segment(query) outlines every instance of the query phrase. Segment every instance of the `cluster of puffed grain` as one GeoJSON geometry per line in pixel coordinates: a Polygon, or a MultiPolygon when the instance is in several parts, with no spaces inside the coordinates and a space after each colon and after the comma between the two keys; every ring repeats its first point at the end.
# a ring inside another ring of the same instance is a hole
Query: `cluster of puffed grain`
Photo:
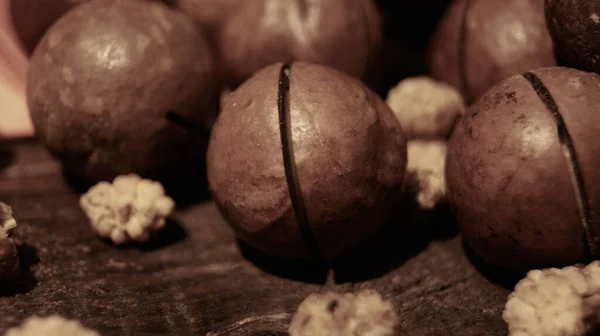
{"type": "Polygon", "coordinates": [[[0,202],[0,239],[4,239],[8,238],[8,233],[17,226],[16,220],[13,215],[13,212],[11,207],[4,203],[0,202]]]}
{"type": "Polygon", "coordinates": [[[9,280],[13,279],[18,275],[20,268],[20,263],[18,255],[18,251],[14,242],[9,236],[9,232],[17,226],[16,221],[13,216],[13,212],[11,207],[4,203],[0,202],[0,281],[9,280]]]}
{"type": "Polygon", "coordinates": [[[354,293],[347,293],[343,294],[331,292],[310,294],[300,305],[291,322],[289,332],[291,336],[391,336],[397,335],[398,317],[391,302],[385,301],[378,292],[371,290],[365,290],[354,293]]]}
{"type": "Polygon", "coordinates": [[[444,173],[446,150],[446,142],[456,123],[466,111],[466,106],[460,93],[450,85],[422,76],[405,79],[389,91],[386,102],[396,116],[409,140],[407,144],[408,159],[407,168],[407,177],[413,179],[416,189],[417,202],[423,209],[431,209],[445,199],[446,191],[444,173]]]}
{"type": "Polygon", "coordinates": [[[169,197],[165,195],[165,191],[161,184],[147,179],[143,179],[135,174],[117,176],[112,183],[100,182],[80,198],[80,205],[90,220],[93,229],[100,237],[109,238],[116,244],[123,244],[130,241],[147,242],[151,234],[161,229],[165,224],[166,217],[170,215],[175,207],[174,201],[169,197]]]}
{"type": "Polygon", "coordinates": [[[407,147],[408,157],[407,170],[410,177],[414,178],[418,192],[417,195],[417,202],[423,208],[428,209],[432,209],[443,200],[446,194],[446,189],[444,173],[446,150],[446,142],[439,140],[413,140],[408,142],[407,147]]]}
{"type": "Polygon", "coordinates": [[[509,327],[509,336],[586,336],[598,331],[600,324],[600,261],[594,261],[585,267],[569,266],[562,269],[554,268],[529,271],[526,277],[515,286],[514,292],[510,294],[504,311],[503,316],[509,327]]]}
{"type": "Polygon", "coordinates": [[[466,106],[460,93],[450,85],[422,76],[408,78],[399,82],[396,86],[389,91],[386,102],[398,119],[406,136],[410,139],[432,139],[447,138],[450,134],[456,123],[466,111],[466,106]]]}
{"type": "Polygon", "coordinates": [[[8,330],[5,336],[87,336],[101,336],[98,332],[85,327],[79,322],[74,320],[70,320],[58,315],[46,316],[48,317],[34,316],[30,317],[24,321],[21,325],[8,330]]]}

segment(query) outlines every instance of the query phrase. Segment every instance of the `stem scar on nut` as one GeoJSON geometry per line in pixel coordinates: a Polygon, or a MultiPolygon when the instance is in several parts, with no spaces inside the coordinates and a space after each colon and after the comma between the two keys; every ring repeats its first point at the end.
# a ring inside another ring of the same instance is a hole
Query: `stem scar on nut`
{"type": "Polygon", "coordinates": [[[574,191],[581,221],[585,235],[585,244],[587,257],[592,260],[597,258],[596,234],[593,221],[591,217],[591,210],[588,197],[578,156],[570,133],[568,130],[559,108],[548,89],[546,87],[541,79],[532,72],[528,72],[522,75],[531,85],[548,110],[553,116],[557,125],[558,136],[566,162],[567,161],[571,180],[574,191]]]}

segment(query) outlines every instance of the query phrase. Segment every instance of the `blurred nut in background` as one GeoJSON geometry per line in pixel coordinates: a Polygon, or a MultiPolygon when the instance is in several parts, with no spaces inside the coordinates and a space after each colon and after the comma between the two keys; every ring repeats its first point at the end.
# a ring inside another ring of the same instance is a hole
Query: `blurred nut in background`
{"type": "Polygon", "coordinates": [[[236,9],[229,17],[218,38],[218,52],[226,72],[226,81],[233,89],[257,71],[275,62],[303,61],[331,66],[358,78],[362,78],[369,75],[369,71],[378,61],[382,36],[382,29],[379,14],[372,0],[313,0],[309,1],[291,0],[245,0],[240,2],[236,9]]]}
{"type": "Polygon", "coordinates": [[[556,65],[552,42],[546,26],[544,15],[543,0],[454,0],[442,18],[432,39],[428,59],[428,73],[435,79],[448,83],[460,90],[468,105],[472,103],[492,86],[509,76],[521,73],[539,67],[556,65]]]}
{"type": "Polygon", "coordinates": [[[158,2],[103,0],[96,0],[77,7],[61,18],[44,36],[32,57],[27,86],[27,100],[37,134],[50,151],[62,161],[65,167],[92,182],[111,180],[118,175],[132,173],[163,182],[170,177],[183,179],[187,176],[200,174],[204,169],[204,151],[208,141],[207,132],[217,114],[219,90],[216,84],[214,60],[206,39],[193,22],[183,14],[158,2]],[[189,123],[197,126],[190,128],[189,123]]]}

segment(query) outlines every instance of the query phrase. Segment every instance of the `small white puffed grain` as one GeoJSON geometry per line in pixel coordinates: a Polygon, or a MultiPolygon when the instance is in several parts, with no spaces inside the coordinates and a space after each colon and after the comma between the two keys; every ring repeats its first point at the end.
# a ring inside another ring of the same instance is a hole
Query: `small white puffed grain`
{"type": "Polygon", "coordinates": [[[388,92],[386,102],[399,121],[405,134],[408,139],[444,139],[448,138],[456,123],[465,112],[466,108],[464,101],[460,93],[451,86],[424,76],[406,78],[388,92]]]}
{"type": "Polygon", "coordinates": [[[58,315],[46,316],[48,317],[34,316],[28,318],[19,326],[9,329],[4,336],[101,336],[98,332],[85,327],[79,322],[74,320],[70,320],[58,315]]]}
{"type": "Polygon", "coordinates": [[[92,187],[80,200],[80,205],[90,221],[92,228],[98,236],[111,239],[115,244],[124,244],[132,241],[147,242],[151,235],[164,227],[167,218],[175,208],[175,202],[165,194],[165,190],[160,183],[139,177],[133,174],[117,176],[112,183],[101,182],[92,187]]]}
{"type": "Polygon", "coordinates": [[[399,320],[392,303],[383,299],[378,292],[371,290],[363,290],[358,292],[341,294],[332,292],[312,293],[301,303],[290,324],[289,330],[290,336],[396,336],[399,320]]]}
{"type": "Polygon", "coordinates": [[[17,226],[17,222],[13,216],[13,212],[11,207],[4,203],[0,201],[0,239],[4,239],[8,237],[8,233],[17,226]]]}
{"type": "Polygon", "coordinates": [[[412,140],[407,142],[407,173],[409,177],[413,178],[416,183],[416,191],[417,201],[420,206],[425,209],[432,209],[438,204],[445,199],[446,193],[445,176],[444,174],[446,150],[447,146],[445,142],[440,140],[412,140]]]}
{"type": "Polygon", "coordinates": [[[514,290],[509,296],[502,316],[509,328],[509,336],[588,336],[597,331],[600,326],[600,261],[595,261],[586,266],[569,266],[561,269],[555,268],[529,271],[526,277],[517,283],[514,290]]]}

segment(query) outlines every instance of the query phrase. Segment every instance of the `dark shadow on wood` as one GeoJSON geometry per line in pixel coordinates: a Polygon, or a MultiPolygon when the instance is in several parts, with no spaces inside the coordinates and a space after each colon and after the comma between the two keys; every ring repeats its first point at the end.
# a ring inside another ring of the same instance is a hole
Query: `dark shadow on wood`
{"type": "Polygon", "coordinates": [[[447,219],[451,216],[445,204],[430,210],[423,209],[417,204],[414,186],[409,183],[399,205],[386,224],[374,237],[358,248],[348,256],[336,262],[335,267],[336,283],[359,282],[381,277],[397,268],[427,247],[433,239],[447,239],[453,237],[456,233],[456,225],[447,219]]]}
{"type": "Polygon", "coordinates": [[[62,176],[71,190],[77,193],[84,194],[88,189],[94,185],[88,181],[84,178],[78,174],[64,167],[63,166],[62,172],[62,176]]]}
{"type": "Polygon", "coordinates": [[[15,153],[12,149],[8,144],[4,143],[0,140],[0,170],[2,170],[7,167],[13,163],[16,157],[15,153]]]}
{"type": "Polygon", "coordinates": [[[40,262],[36,248],[26,243],[17,244],[17,249],[19,257],[20,267],[20,273],[15,279],[7,281],[5,284],[0,283],[0,298],[5,297],[9,297],[27,293],[35,288],[38,282],[32,269],[32,267],[40,262]]]}
{"type": "Polygon", "coordinates": [[[155,251],[163,249],[183,241],[188,237],[188,233],[180,222],[173,218],[169,217],[166,221],[164,228],[153,235],[147,243],[132,242],[128,244],[120,245],[116,245],[109,239],[101,239],[105,244],[115,248],[123,250],[132,249],[136,249],[142,251],[155,251]]]}
{"type": "Polygon", "coordinates": [[[327,274],[328,270],[317,264],[310,261],[298,260],[291,261],[283,259],[267,254],[252,247],[241,240],[237,240],[238,246],[243,257],[251,262],[262,271],[284,278],[307,283],[318,284],[324,284],[327,279],[327,274]]]}
{"type": "Polygon", "coordinates": [[[512,290],[518,281],[525,277],[527,273],[521,272],[515,272],[493,266],[486,262],[472,250],[470,246],[463,241],[462,244],[463,250],[468,259],[479,273],[490,281],[506,289],[512,290]]]}

